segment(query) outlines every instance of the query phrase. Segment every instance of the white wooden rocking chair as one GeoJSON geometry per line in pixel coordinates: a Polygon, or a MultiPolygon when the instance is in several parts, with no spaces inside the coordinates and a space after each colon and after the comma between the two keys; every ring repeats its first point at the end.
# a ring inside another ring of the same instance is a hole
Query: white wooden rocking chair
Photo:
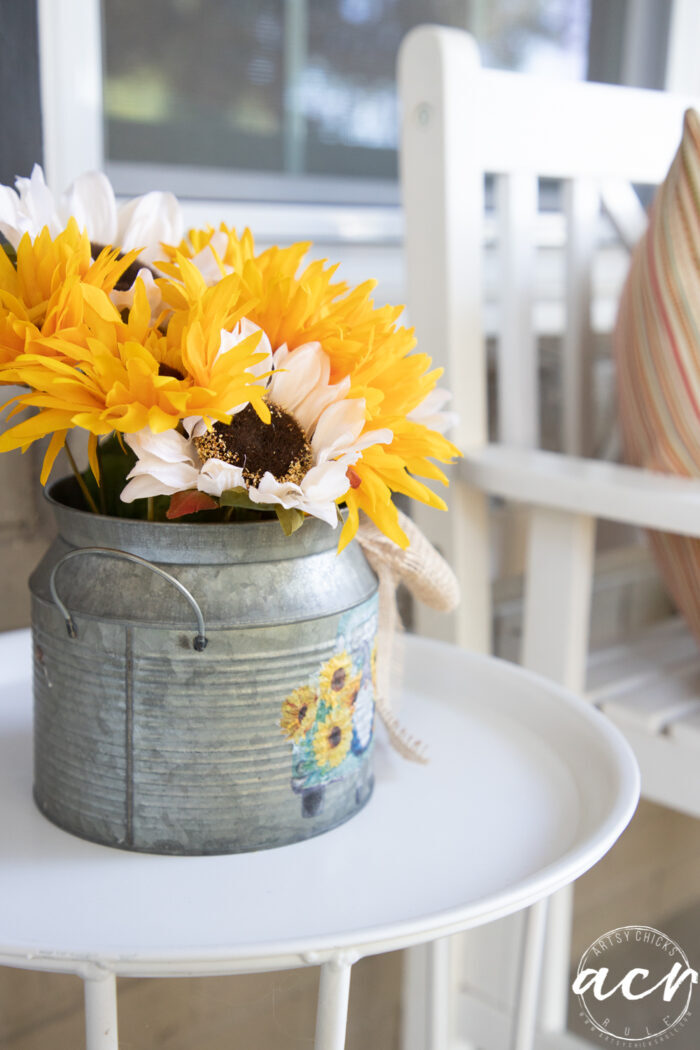
{"type": "MultiPolygon", "coordinates": [[[[683,111],[694,101],[652,92],[593,84],[557,83],[481,69],[476,45],[466,32],[426,26],[412,31],[401,46],[399,69],[402,121],[401,161],[410,321],[416,326],[419,345],[444,367],[460,418],[456,439],[465,456],[454,473],[449,516],[423,516],[420,523],[449,557],[461,581],[464,602],[450,628],[453,641],[484,652],[491,647],[489,501],[495,496],[530,509],[521,663],[587,696],[624,731],[640,762],[644,796],[700,817],[700,651],[680,621],[674,618],[632,643],[601,654],[587,669],[588,629],[596,518],[700,537],[700,483],[579,457],[588,453],[586,426],[590,408],[591,270],[601,200],[617,213],[617,201],[634,199],[631,183],[656,184],[664,177],[680,138],[683,111]],[[566,235],[566,320],[562,347],[563,455],[538,450],[537,367],[532,294],[539,176],[563,180],[566,235]],[[499,444],[488,444],[486,417],[486,365],[482,318],[483,185],[485,172],[495,174],[499,209],[501,307],[497,351],[499,444]]],[[[566,1034],[571,894],[565,891],[550,902],[546,935],[544,910],[530,912],[517,966],[502,968],[522,923],[508,919],[458,945],[445,943],[411,952],[406,971],[404,1050],[529,1048],[571,1049],[590,1045],[566,1034]],[[544,945],[543,994],[537,1011],[537,970],[544,945]]],[[[633,211],[617,221],[622,240],[632,244],[644,225],[633,211]]],[[[417,628],[433,634],[434,624],[418,620],[417,628]]]]}

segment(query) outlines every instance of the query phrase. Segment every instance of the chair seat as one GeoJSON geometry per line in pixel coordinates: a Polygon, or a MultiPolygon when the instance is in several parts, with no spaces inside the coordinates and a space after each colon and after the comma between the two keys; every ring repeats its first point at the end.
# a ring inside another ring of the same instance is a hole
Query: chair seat
{"type": "Polygon", "coordinates": [[[629,724],[653,734],[666,731],[673,723],[700,712],[700,647],[680,617],[672,617],[646,629],[624,643],[590,654],[587,673],[587,693],[596,705],[617,722],[629,724]]]}
{"type": "Polygon", "coordinates": [[[672,617],[646,629],[625,643],[591,653],[587,673],[587,694],[594,704],[622,730],[634,750],[640,765],[644,796],[700,818],[700,779],[697,774],[698,753],[700,749],[700,647],[681,617],[672,617]]]}

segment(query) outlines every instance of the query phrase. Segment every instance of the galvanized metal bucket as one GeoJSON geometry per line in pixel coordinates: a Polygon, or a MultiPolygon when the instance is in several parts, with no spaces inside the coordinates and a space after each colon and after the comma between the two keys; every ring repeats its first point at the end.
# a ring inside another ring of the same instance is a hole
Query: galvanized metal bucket
{"type": "Polygon", "coordinates": [[[338,533],[314,518],[286,538],[276,521],[221,525],[154,523],[97,516],[78,509],[71,478],[53,485],[49,496],[60,533],[31,578],[34,655],[35,744],[34,795],[39,808],[52,822],[85,839],[130,850],[177,854],[229,853],[279,846],[325,832],[355,815],[371,795],[377,596],[377,582],[357,543],[336,554],[338,533]]]}

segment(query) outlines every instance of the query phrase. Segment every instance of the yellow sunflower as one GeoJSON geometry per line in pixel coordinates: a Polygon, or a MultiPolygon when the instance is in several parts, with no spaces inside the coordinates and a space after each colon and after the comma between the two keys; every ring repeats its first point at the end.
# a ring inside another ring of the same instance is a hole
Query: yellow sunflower
{"type": "Polygon", "coordinates": [[[0,380],[29,387],[29,392],[13,399],[17,404],[10,415],[28,408],[40,409],[36,414],[5,431],[0,438],[0,452],[29,446],[35,440],[53,434],[41,472],[44,484],[69,429],[76,425],[90,432],[91,464],[97,478],[95,449],[98,437],[114,430],[131,435],[148,426],[156,435],[177,426],[184,417],[196,416],[229,422],[231,406],[250,401],[261,418],[269,420],[269,411],[264,401],[265,387],[248,370],[264,357],[256,352],[259,334],[242,341],[232,351],[217,357],[222,330],[236,325],[243,311],[236,293],[238,279],[234,277],[212,288],[200,287],[201,298],[183,301],[170,317],[165,331],[151,324],[150,307],[142,280],[136,279],[134,301],[127,320],[123,320],[106,295],[83,323],[31,343],[28,351],[0,366],[0,380]]]}
{"type": "Polygon", "coordinates": [[[287,738],[295,742],[301,741],[313,725],[316,717],[318,698],[314,689],[309,686],[305,686],[295,689],[285,700],[282,707],[280,727],[287,738]]]}
{"type": "MultiPolygon", "coordinates": [[[[15,266],[4,250],[0,250],[0,364],[11,364],[18,355],[28,350],[37,339],[65,331],[72,335],[69,352],[73,344],[84,348],[86,332],[85,325],[99,316],[119,320],[119,316],[109,300],[109,294],[137,255],[135,251],[120,257],[117,249],[104,248],[93,262],[91,244],[85,232],[81,233],[75,220],[71,219],[66,228],[53,239],[46,228],[32,241],[26,233],[18,244],[15,266]]],[[[42,343],[42,353],[52,356],[62,356],[56,345],[42,343]]],[[[0,375],[0,382],[16,382],[8,372],[0,375]]]]}
{"type": "Polygon", "coordinates": [[[349,705],[353,703],[361,682],[361,675],[353,673],[353,665],[350,656],[345,651],[330,658],[322,667],[319,676],[321,698],[330,706],[340,704],[349,705]]]}
{"type": "Polygon", "coordinates": [[[316,761],[318,765],[322,769],[326,767],[335,768],[341,763],[348,753],[352,739],[352,712],[348,707],[342,706],[337,708],[331,708],[324,719],[316,728],[313,744],[316,761]]]}
{"type": "Polygon", "coordinates": [[[350,511],[341,535],[339,549],[347,545],[357,531],[360,509],[387,535],[403,548],[409,543],[398,523],[398,514],[391,497],[395,491],[442,510],[446,504],[420,478],[447,484],[446,476],[433,461],[448,463],[461,453],[446,437],[420,422],[421,407],[435,387],[441,373],[424,353],[413,353],[415,345],[414,331],[398,325],[402,307],[375,307],[370,297],[375,284],[369,280],[351,291],[345,283],[332,281],[336,267],[317,260],[302,268],[308,244],[269,249],[256,255],[253,237],[247,229],[241,236],[224,225],[218,229],[192,230],[163,267],[175,283],[184,280],[184,261],[191,260],[214,280],[224,273],[240,276],[240,295],[254,302],[245,315],[266,332],[273,350],[285,343],[290,351],[306,343],[318,341],[331,361],[331,382],[351,378],[350,396],[365,399],[365,431],[386,428],[394,434],[390,445],[372,445],[348,471],[351,487],[343,498],[350,511]]]}

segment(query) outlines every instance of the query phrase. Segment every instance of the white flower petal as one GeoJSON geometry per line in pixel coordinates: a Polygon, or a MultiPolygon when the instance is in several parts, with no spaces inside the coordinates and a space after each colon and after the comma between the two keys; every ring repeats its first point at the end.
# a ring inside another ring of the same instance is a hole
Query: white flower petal
{"type": "Polygon", "coordinates": [[[117,210],[115,196],[110,181],[102,172],[91,172],[79,176],[64,195],[61,204],[61,218],[64,226],[71,216],[75,217],[81,230],[86,229],[91,241],[106,246],[116,245],[117,229],[117,210]]]}
{"type": "Polygon", "coordinates": [[[0,231],[16,250],[23,232],[20,226],[19,207],[19,198],[16,192],[7,186],[0,186],[0,231]]]}
{"type": "Polygon", "coordinates": [[[390,445],[393,440],[394,434],[389,428],[381,428],[374,430],[366,431],[353,441],[352,445],[352,449],[348,449],[344,454],[348,452],[357,453],[354,463],[359,457],[361,452],[375,444],[383,444],[390,445]]]}
{"type": "Polygon", "coordinates": [[[302,345],[290,353],[285,344],[276,351],[273,358],[274,372],[269,385],[269,394],[271,399],[282,408],[296,416],[296,408],[308,397],[310,392],[327,383],[330,367],[328,360],[319,343],[315,342],[302,345]]]}
{"type": "Polygon", "coordinates": [[[271,400],[292,414],[308,436],[312,435],[324,410],[331,404],[344,398],[350,388],[350,381],[348,377],[336,384],[329,384],[330,370],[330,360],[318,342],[312,342],[289,351],[285,343],[276,350],[273,356],[274,372],[269,385],[269,395],[271,400]]]}
{"type": "Polygon", "coordinates": [[[62,227],[53,195],[46,185],[42,169],[35,164],[30,178],[17,178],[15,184],[17,192],[5,186],[1,187],[2,193],[0,200],[0,230],[13,246],[17,247],[24,233],[28,233],[32,239],[47,225],[52,236],[56,235],[62,227]]]}
{"type": "Polygon", "coordinates": [[[252,487],[248,489],[248,494],[251,501],[261,504],[278,504],[287,509],[297,509],[325,521],[333,527],[337,524],[337,513],[334,502],[322,499],[316,500],[309,498],[302,487],[290,482],[280,482],[270,473],[266,471],[257,488],[252,487]]]}
{"type": "Polygon", "coordinates": [[[159,434],[154,434],[148,426],[137,433],[123,435],[129,446],[139,458],[148,455],[154,456],[167,463],[189,463],[193,465],[199,465],[199,458],[193,442],[189,441],[182,435],[175,430],[169,430],[159,434]]]}
{"type": "Polygon", "coordinates": [[[365,423],[365,399],[346,399],[332,404],[325,409],[319,419],[311,443],[317,463],[334,458],[353,445],[360,434],[365,423]]]}
{"type": "Polygon", "coordinates": [[[451,392],[443,388],[434,388],[423,400],[419,405],[408,414],[407,418],[414,422],[420,423],[425,426],[440,433],[444,433],[457,424],[458,420],[458,414],[450,411],[443,411],[444,407],[451,399],[451,392]]]}
{"type": "Polygon", "coordinates": [[[167,463],[156,458],[147,456],[138,461],[128,476],[128,480],[139,477],[149,477],[172,492],[182,491],[196,487],[199,476],[199,468],[187,463],[167,463]]]}
{"type": "Polygon", "coordinates": [[[335,503],[314,502],[309,500],[305,500],[302,508],[304,512],[323,521],[331,527],[335,529],[338,523],[338,515],[335,503]]]}
{"type": "Polygon", "coordinates": [[[53,194],[46,184],[43,171],[39,165],[35,164],[30,178],[18,178],[15,183],[19,196],[19,213],[25,230],[34,238],[46,225],[52,237],[56,236],[63,228],[63,224],[58,213],[57,205],[53,194]]]}
{"type": "Polygon", "coordinates": [[[277,503],[288,509],[299,506],[303,496],[299,485],[292,482],[280,482],[269,472],[265,472],[257,487],[251,485],[248,489],[249,498],[254,502],[261,504],[272,503],[277,503]]]}
{"type": "Polygon", "coordinates": [[[183,221],[179,203],[172,193],[151,192],[130,201],[119,208],[118,217],[117,241],[122,250],[141,249],[139,258],[150,266],[164,257],[160,243],[178,244],[182,237],[183,221]]]}
{"type": "Polygon", "coordinates": [[[136,433],[125,435],[126,442],[137,455],[137,461],[127,478],[128,482],[121,494],[123,502],[130,502],[135,499],[159,495],[169,495],[196,487],[199,474],[199,462],[194,444],[174,430],[155,435],[148,427],[136,433]]]}
{"type": "Polygon", "coordinates": [[[121,502],[132,503],[135,499],[146,498],[157,495],[167,495],[172,494],[167,487],[164,487],[151,476],[146,475],[135,477],[127,482],[120,495],[121,502]]]}
{"type": "Polygon", "coordinates": [[[204,420],[201,416],[190,416],[184,418],[182,421],[184,429],[190,438],[199,437],[206,433],[208,428],[204,420]]]}
{"type": "Polygon", "coordinates": [[[159,464],[155,463],[150,473],[146,471],[146,464],[137,464],[128,476],[127,483],[120,496],[121,500],[125,502],[131,502],[135,499],[159,495],[169,495],[196,487],[198,472],[197,468],[184,464],[159,464]]]}
{"type": "Polygon", "coordinates": [[[336,461],[331,461],[312,467],[302,481],[301,486],[305,499],[311,503],[328,502],[334,503],[347,492],[350,485],[347,475],[347,464],[336,461]]]}
{"type": "Polygon", "coordinates": [[[246,487],[242,469],[238,467],[217,459],[209,459],[201,468],[197,484],[199,490],[213,496],[221,496],[223,492],[246,487]]]}
{"type": "Polygon", "coordinates": [[[350,389],[350,377],[346,377],[335,385],[329,385],[324,389],[311,392],[296,409],[294,415],[307,434],[313,435],[322,414],[329,405],[343,400],[350,389]]]}

